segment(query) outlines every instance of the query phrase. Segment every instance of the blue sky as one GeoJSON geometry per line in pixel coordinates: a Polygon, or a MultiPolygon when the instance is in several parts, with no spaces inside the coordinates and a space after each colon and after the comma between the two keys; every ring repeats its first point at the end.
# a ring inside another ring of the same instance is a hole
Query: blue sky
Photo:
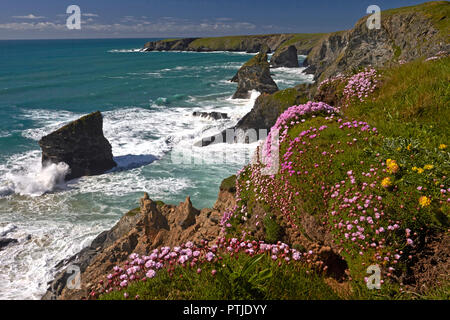
{"type": "Polygon", "coordinates": [[[146,38],[231,35],[244,34],[327,32],[348,29],[361,17],[365,15],[366,9],[370,4],[377,4],[382,10],[391,8],[418,4],[425,1],[393,0],[344,0],[257,0],[124,0],[0,0],[0,39],[42,39],[65,38],[119,38],[123,37],[146,38]],[[81,8],[82,16],[81,30],[68,30],[65,25],[67,17],[66,8],[74,3],[81,8]]]}

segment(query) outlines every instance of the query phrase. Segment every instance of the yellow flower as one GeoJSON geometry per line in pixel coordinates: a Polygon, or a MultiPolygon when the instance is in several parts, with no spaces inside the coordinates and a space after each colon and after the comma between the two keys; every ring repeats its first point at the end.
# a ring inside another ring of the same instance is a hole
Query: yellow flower
{"type": "Polygon", "coordinates": [[[401,151],[401,147],[399,147],[395,150],[400,151],[401,151]]]}
{"type": "Polygon", "coordinates": [[[387,171],[390,173],[394,173],[398,172],[399,168],[399,167],[395,160],[389,159],[388,158],[386,162],[387,166],[387,171]]]}
{"type": "Polygon", "coordinates": [[[439,147],[439,149],[443,150],[447,148],[447,145],[443,144],[440,144],[439,147]]]}
{"type": "Polygon", "coordinates": [[[420,174],[424,172],[424,169],[420,168],[417,168],[417,172],[420,174]]]}
{"type": "Polygon", "coordinates": [[[390,177],[387,177],[383,179],[381,183],[381,184],[384,188],[388,188],[392,186],[392,182],[390,177]]]}
{"type": "Polygon", "coordinates": [[[430,164],[424,166],[425,171],[426,170],[430,170],[434,168],[434,166],[432,165],[428,165],[430,164]]]}
{"type": "Polygon", "coordinates": [[[431,200],[427,197],[425,196],[421,196],[419,199],[419,203],[422,208],[425,207],[429,206],[431,204],[431,200]]]}
{"type": "Polygon", "coordinates": [[[412,146],[410,143],[407,147],[407,150],[410,151],[412,146]]]}
{"type": "Polygon", "coordinates": [[[419,169],[415,166],[413,167],[412,168],[413,171],[417,171],[419,169]]]}

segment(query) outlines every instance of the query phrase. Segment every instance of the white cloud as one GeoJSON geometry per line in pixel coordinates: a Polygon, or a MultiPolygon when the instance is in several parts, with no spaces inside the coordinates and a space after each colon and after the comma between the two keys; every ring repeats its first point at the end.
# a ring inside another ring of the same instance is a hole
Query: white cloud
{"type": "Polygon", "coordinates": [[[36,16],[32,14],[28,14],[30,15],[22,16],[14,16],[11,18],[22,19],[28,19],[32,20],[37,19],[42,19],[46,17],[42,16],[36,16]]]}
{"type": "Polygon", "coordinates": [[[53,30],[64,30],[66,27],[66,25],[60,24],[56,24],[52,22],[35,22],[37,23],[29,22],[24,22],[20,23],[10,23],[0,24],[0,29],[3,29],[16,31],[37,30],[41,31],[46,30],[50,31],[53,30]]]}
{"type": "Polygon", "coordinates": [[[82,16],[89,17],[99,17],[99,16],[98,14],[90,13],[82,13],[82,16]]]}
{"type": "MultiPolygon", "coordinates": [[[[187,36],[198,35],[202,34],[206,35],[237,34],[248,32],[253,32],[257,27],[256,25],[248,22],[244,22],[208,20],[197,22],[182,19],[170,18],[160,19],[155,21],[149,20],[129,21],[135,17],[127,16],[124,20],[119,23],[108,24],[96,23],[90,18],[86,19],[82,19],[82,27],[81,32],[87,37],[89,33],[96,34],[124,34],[131,35],[136,34],[150,36],[168,35],[187,36]]],[[[33,22],[16,22],[0,24],[0,30],[4,30],[22,32],[29,31],[44,32],[55,32],[55,34],[66,35],[74,32],[72,30],[68,30],[64,22],[33,22]]]]}

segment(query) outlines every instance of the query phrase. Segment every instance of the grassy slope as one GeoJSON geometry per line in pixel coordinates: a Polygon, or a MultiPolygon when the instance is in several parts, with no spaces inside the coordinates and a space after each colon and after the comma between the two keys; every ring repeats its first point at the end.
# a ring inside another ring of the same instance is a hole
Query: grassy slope
{"type": "MultiPolygon", "coordinates": [[[[318,147],[315,153],[311,152],[308,157],[296,158],[295,163],[301,168],[309,170],[313,180],[284,176],[294,186],[294,190],[300,192],[300,197],[290,199],[290,212],[305,212],[315,215],[332,226],[335,220],[320,215],[321,212],[330,210],[330,203],[323,203],[319,186],[333,184],[346,178],[348,169],[357,172],[366,172],[379,164],[380,160],[394,159],[400,164],[401,172],[390,177],[402,192],[398,193],[381,190],[373,191],[382,196],[386,206],[390,207],[390,219],[394,221],[401,220],[403,229],[421,230],[425,233],[445,232],[450,217],[447,203],[439,203],[439,185],[448,186],[448,175],[450,164],[448,149],[439,149],[440,144],[448,144],[450,109],[449,73],[450,57],[441,60],[426,62],[422,60],[383,71],[383,85],[373,96],[374,101],[364,102],[353,102],[343,113],[349,119],[365,120],[371,125],[377,127],[380,134],[376,137],[368,137],[367,143],[347,145],[354,138],[363,139],[339,129],[337,125],[321,118],[311,119],[290,129],[289,133],[292,138],[296,137],[300,132],[311,127],[318,127],[325,124],[329,126],[313,144],[318,147]],[[321,163],[321,151],[329,151],[330,144],[340,142],[342,152],[335,156],[331,165],[322,169],[313,169],[314,163],[321,163]],[[435,199],[430,207],[418,209],[417,199],[424,194],[435,199]],[[415,166],[422,167],[432,164],[433,168],[420,174],[411,169],[415,166]],[[419,185],[424,187],[427,192],[420,192],[416,189],[419,185]]],[[[354,280],[354,298],[392,298],[409,297],[400,293],[398,285],[385,286],[381,293],[368,292],[361,281],[365,271],[361,264],[374,263],[370,254],[363,257],[358,256],[359,249],[351,244],[344,244],[343,255],[347,260],[354,280]]],[[[251,209],[262,195],[258,192],[254,192],[255,185],[250,185],[249,189],[241,194],[242,204],[251,209]]],[[[422,298],[431,297],[444,297],[449,295],[448,286],[423,293],[422,298]]],[[[401,238],[393,237],[387,247],[396,250],[401,238]]],[[[236,235],[241,233],[242,228],[237,217],[233,229],[236,235]]],[[[248,179],[244,173],[239,180],[244,187],[248,179]]],[[[280,182],[279,188],[283,188],[282,173],[274,179],[280,182]]],[[[281,155],[285,152],[287,147],[286,143],[281,145],[281,155]]],[[[266,208],[273,206],[273,202],[262,204],[266,208]]],[[[282,214],[275,209],[272,214],[278,215],[282,214]]],[[[277,193],[279,189],[274,187],[270,190],[277,193]]],[[[400,269],[406,267],[408,260],[403,265],[400,269]]],[[[268,235],[266,241],[273,237],[268,235]]]]}
{"type": "Polygon", "coordinates": [[[364,120],[369,122],[388,136],[420,139],[430,147],[435,147],[441,143],[448,143],[450,128],[449,122],[450,116],[450,68],[449,57],[435,62],[425,62],[421,59],[408,64],[381,71],[383,75],[383,89],[377,92],[370,103],[354,103],[344,112],[350,117],[364,120]]]}

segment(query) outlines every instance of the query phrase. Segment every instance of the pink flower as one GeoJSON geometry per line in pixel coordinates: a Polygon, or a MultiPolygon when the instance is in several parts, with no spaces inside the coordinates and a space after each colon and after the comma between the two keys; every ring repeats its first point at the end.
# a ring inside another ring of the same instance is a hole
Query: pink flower
{"type": "Polygon", "coordinates": [[[146,277],[149,278],[154,278],[156,274],[156,272],[152,269],[151,269],[146,273],[146,277]]]}

